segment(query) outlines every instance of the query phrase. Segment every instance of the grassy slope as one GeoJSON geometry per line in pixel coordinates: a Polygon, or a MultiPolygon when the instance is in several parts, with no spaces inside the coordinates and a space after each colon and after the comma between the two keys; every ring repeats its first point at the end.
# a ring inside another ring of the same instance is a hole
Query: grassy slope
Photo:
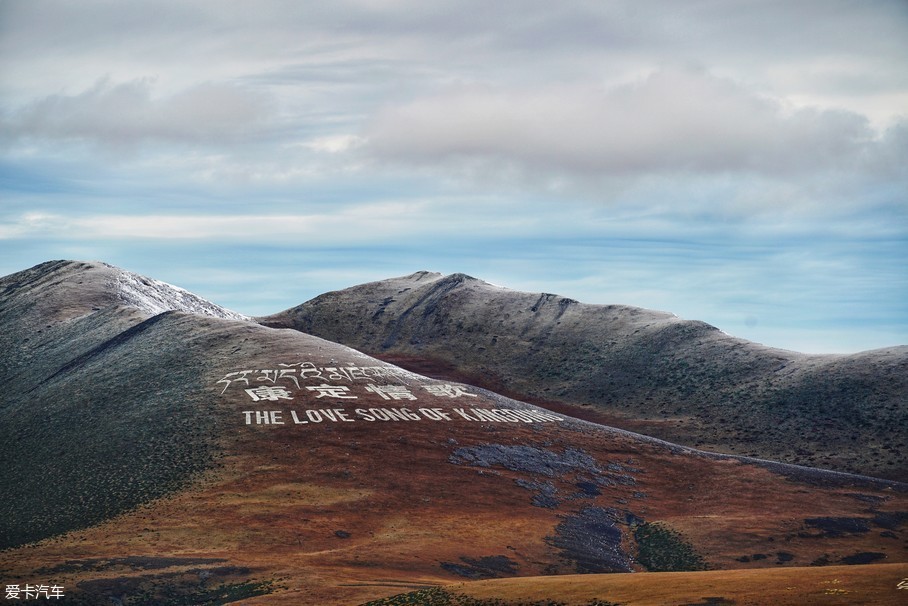
{"type": "Polygon", "coordinates": [[[596,599],[622,605],[645,606],[731,604],[759,606],[857,605],[892,606],[906,604],[908,590],[897,590],[898,583],[908,577],[908,564],[883,564],[877,565],[694,572],[597,575],[545,577],[529,579],[500,579],[452,585],[445,587],[448,592],[485,600],[500,599],[506,604],[551,600],[571,606],[585,605],[596,599]]]}

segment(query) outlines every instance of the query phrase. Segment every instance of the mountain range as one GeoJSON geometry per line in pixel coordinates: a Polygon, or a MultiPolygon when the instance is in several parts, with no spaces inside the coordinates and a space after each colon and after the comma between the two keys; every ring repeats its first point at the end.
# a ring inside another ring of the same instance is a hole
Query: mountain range
{"type": "Polygon", "coordinates": [[[459,274],[446,277],[425,272],[332,293],[268,318],[249,319],[179,288],[101,263],[54,260],[0,279],[0,430],[0,550],[0,585],[57,587],[65,596],[59,603],[90,604],[643,604],[897,604],[900,580],[908,576],[908,485],[902,483],[904,429],[877,429],[873,415],[904,419],[905,347],[848,356],[804,356],[736,340],[704,324],[631,307],[585,305],[559,297],[511,292],[459,274]],[[732,440],[735,431],[762,432],[773,420],[788,443],[775,458],[768,438],[732,440]],[[857,460],[833,450],[854,441],[890,458],[872,465],[870,454],[857,460]],[[772,461],[792,452],[827,469],[772,461]],[[786,424],[789,415],[806,424],[803,439],[786,424]],[[827,400],[843,388],[851,397],[827,400]],[[722,409],[728,423],[710,419],[722,409]]]}
{"type": "Polygon", "coordinates": [[[908,400],[908,345],[845,355],[809,355],[768,347],[731,336],[703,322],[684,320],[672,314],[622,305],[589,305],[552,294],[524,293],[498,287],[465,275],[418,272],[408,276],[370,283],[326,294],[260,321],[268,326],[287,327],[335,341],[414,370],[439,377],[454,377],[528,401],[603,423],[701,449],[733,453],[908,482],[908,400]]]}

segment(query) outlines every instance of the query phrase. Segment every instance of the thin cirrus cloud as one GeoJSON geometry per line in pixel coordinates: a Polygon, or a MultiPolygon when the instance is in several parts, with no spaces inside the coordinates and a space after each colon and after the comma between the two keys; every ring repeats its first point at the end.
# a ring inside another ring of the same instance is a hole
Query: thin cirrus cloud
{"type": "MultiPolygon", "coordinates": [[[[128,241],[143,240],[180,242],[197,241],[271,244],[304,242],[308,245],[333,245],[341,234],[346,245],[365,245],[379,243],[390,238],[407,238],[418,232],[439,234],[446,228],[425,214],[425,201],[385,201],[371,200],[368,204],[347,206],[341,209],[329,208],[322,212],[264,213],[233,213],[222,215],[211,213],[141,213],[129,214],[99,213],[75,216],[52,212],[25,212],[0,223],[0,241],[50,237],[62,240],[128,241]]],[[[489,232],[498,226],[490,226],[474,232],[489,232]]]]}
{"type": "Polygon", "coordinates": [[[267,97],[229,84],[201,84],[164,97],[155,97],[153,83],[149,78],[114,84],[103,78],[88,89],[76,94],[56,94],[39,99],[7,115],[0,127],[11,139],[76,140],[105,145],[130,146],[149,141],[198,144],[235,142],[254,133],[265,124],[268,107],[267,97]]]}

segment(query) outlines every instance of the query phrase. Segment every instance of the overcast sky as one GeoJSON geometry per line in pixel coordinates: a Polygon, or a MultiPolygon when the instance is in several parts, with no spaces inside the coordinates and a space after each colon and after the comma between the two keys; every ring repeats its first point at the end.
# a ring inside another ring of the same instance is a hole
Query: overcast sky
{"type": "Polygon", "coordinates": [[[5,275],[51,259],[101,260],[178,285],[239,312],[260,316],[294,306],[323,292],[421,270],[461,272],[516,290],[554,292],[589,303],[638,305],[708,322],[729,333],[777,347],[810,352],[847,352],[908,343],[908,3],[903,0],[491,1],[93,1],[0,0],[0,274],[5,275]]]}

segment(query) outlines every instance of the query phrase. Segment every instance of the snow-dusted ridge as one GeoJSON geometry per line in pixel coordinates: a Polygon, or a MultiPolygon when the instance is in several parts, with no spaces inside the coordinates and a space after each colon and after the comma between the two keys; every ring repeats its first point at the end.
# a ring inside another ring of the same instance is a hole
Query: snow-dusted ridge
{"type": "Polygon", "coordinates": [[[105,264],[116,271],[114,288],[117,298],[124,304],[155,315],[173,310],[196,314],[235,320],[251,320],[248,316],[227,309],[204,299],[182,288],[157,280],[149,278],[105,264]]]}

